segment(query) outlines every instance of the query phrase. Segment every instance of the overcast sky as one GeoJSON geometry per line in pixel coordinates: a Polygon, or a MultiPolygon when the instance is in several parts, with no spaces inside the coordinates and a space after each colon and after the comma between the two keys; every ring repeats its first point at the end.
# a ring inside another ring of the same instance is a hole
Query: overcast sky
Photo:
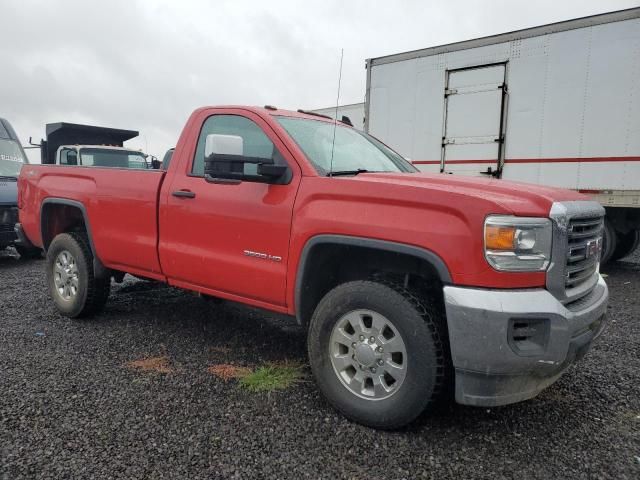
{"type": "MultiPolygon", "coordinates": [[[[491,0],[323,1],[309,0],[292,1],[102,0],[54,1],[0,0],[0,116],[8,118],[26,145],[29,136],[41,139],[46,123],[64,121],[138,130],[141,136],[127,144],[161,157],[166,149],[173,146],[190,112],[199,106],[222,104],[275,105],[289,109],[326,107],[335,103],[340,52],[344,48],[343,82],[340,103],[363,102],[365,86],[364,59],[478,37],[640,5],[639,0],[491,0]]],[[[39,158],[39,153],[31,150],[30,158],[39,158]]]]}

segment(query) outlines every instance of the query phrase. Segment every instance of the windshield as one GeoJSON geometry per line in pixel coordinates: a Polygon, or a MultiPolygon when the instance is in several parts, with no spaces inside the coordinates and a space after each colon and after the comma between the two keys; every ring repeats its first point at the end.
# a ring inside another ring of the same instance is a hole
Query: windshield
{"type": "Polygon", "coordinates": [[[377,140],[362,132],[342,125],[308,119],[285,117],[277,117],[278,121],[295,141],[322,175],[331,172],[354,172],[365,170],[371,172],[416,172],[417,170],[407,161],[377,140]],[[334,129],[335,131],[335,146],[334,143],[334,129]]]}
{"type": "Polygon", "coordinates": [[[145,155],[141,152],[121,150],[112,150],[96,148],[83,148],[80,153],[82,166],[88,166],[109,167],[135,169],[145,169],[149,168],[145,155]]]}
{"type": "Polygon", "coordinates": [[[18,143],[12,140],[4,139],[0,139],[0,176],[18,177],[22,166],[25,162],[22,150],[18,144],[18,143]]]}

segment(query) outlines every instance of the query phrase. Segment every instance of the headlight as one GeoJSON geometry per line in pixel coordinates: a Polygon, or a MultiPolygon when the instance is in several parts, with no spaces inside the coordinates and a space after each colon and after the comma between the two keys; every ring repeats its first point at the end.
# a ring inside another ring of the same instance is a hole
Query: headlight
{"type": "Polygon", "coordinates": [[[550,263],[552,236],[552,225],[550,220],[546,218],[522,217],[493,215],[486,218],[484,229],[484,238],[485,258],[494,269],[502,271],[545,271],[550,263]]]}

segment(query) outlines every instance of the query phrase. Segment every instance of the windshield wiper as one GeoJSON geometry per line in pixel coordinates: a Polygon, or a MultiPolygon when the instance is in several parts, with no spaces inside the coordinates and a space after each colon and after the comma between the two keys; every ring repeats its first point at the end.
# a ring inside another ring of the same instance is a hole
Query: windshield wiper
{"type": "Polygon", "coordinates": [[[16,177],[12,176],[0,175],[0,179],[3,180],[13,180],[13,181],[17,180],[17,175],[16,177]]]}
{"type": "Polygon", "coordinates": [[[357,175],[361,173],[374,173],[366,169],[357,169],[355,170],[351,170],[335,171],[327,173],[326,176],[330,177],[331,176],[340,176],[357,175]]]}

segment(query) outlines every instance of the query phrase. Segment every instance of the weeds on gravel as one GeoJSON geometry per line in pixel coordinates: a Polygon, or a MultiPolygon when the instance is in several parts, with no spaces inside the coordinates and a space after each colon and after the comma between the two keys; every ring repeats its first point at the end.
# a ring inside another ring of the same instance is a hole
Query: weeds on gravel
{"type": "Polygon", "coordinates": [[[302,364],[291,362],[273,362],[259,368],[240,379],[240,385],[244,388],[252,392],[268,392],[285,389],[299,381],[302,376],[302,364]]]}
{"type": "Polygon", "coordinates": [[[155,357],[145,358],[138,360],[128,362],[124,365],[128,368],[145,371],[152,371],[152,372],[168,374],[173,372],[173,369],[170,364],[169,360],[167,356],[161,356],[155,357]]]}

